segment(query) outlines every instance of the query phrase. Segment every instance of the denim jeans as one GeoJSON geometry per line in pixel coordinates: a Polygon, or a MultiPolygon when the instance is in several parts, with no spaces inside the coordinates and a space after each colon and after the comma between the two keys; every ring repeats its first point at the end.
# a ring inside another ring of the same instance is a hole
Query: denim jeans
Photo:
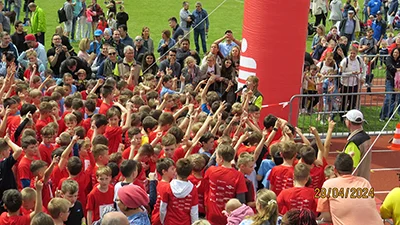
{"type": "MultiPolygon", "coordinates": [[[[384,103],[381,110],[380,115],[380,119],[383,119],[390,118],[390,117],[393,113],[396,105],[400,103],[400,94],[386,94],[385,96],[384,103]]],[[[394,83],[390,80],[386,80],[385,88],[385,92],[393,92],[394,90],[394,83]]]]}
{"type": "Polygon", "coordinates": [[[21,7],[15,6],[14,4],[14,10],[16,13],[16,21],[18,21],[20,16],[21,7]]]}
{"type": "Polygon", "coordinates": [[[78,39],[78,37],[75,38],[75,30],[78,18],[77,16],[74,16],[72,22],[71,38],[73,40],[78,39]]]}
{"type": "Polygon", "coordinates": [[[196,50],[199,54],[200,50],[199,43],[199,36],[200,36],[202,43],[202,48],[204,53],[208,52],[207,51],[206,40],[205,33],[205,29],[194,29],[194,39],[196,50]]]}

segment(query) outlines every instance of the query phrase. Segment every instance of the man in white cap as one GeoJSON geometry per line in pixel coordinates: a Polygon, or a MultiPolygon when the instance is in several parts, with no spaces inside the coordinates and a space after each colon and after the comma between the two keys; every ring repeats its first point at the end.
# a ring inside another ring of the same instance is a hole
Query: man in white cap
{"type": "Polygon", "coordinates": [[[365,121],[362,113],[358,110],[354,109],[349,111],[343,116],[346,120],[345,121],[346,127],[349,129],[350,133],[349,137],[347,139],[347,143],[343,151],[351,156],[352,156],[353,162],[353,166],[354,168],[358,167],[354,175],[363,177],[368,180],[370,179],[371,157],[371,152],[367,152],[370,146],[370,136],[364,131],[362,126],[365,121]],[[361,163],[361,160],[366,154],[367,155],[361,163]]]}

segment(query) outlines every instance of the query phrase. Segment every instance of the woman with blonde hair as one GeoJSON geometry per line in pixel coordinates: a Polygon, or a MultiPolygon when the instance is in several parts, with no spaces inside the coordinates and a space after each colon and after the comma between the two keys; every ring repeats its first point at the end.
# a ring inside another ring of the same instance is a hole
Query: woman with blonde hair
{"type": "Polygon", "coordinates": [[[276,196],[274,192],[270,190],[266,189],[262,189],[257,192],[257,196],[256,203],[257,214],[244,220],[239,224],[242,225],[273,225],[277,224],[278,218],[278,205],[276,200],[276,196]]]}
{"type": "Polygon", "coordinates": [[[88,65],[92,65],[92,64],[96,57],[96,55],[94,52],[89,55],[87,52],[89,50],[90,46],[90,40],[87,38],[83,38],[80,42],[78,48],[79,46],[79,51],[77,56],[88,63],[88,65]]]}
{"type": "Polygon", "coordinates": [[[196,60],[191,55],[184,60],[184,69],[183,67],[182,72],[181,77],[182,75],[185,79],[185,85],[188,84],[193,84],[195,87],[200,81],[200,69],[196,64],[196,60]]]}
{"type": "Polygon", "coordinates": [[[262,95],[260,91],[259,93],[258,86],[259,82],[259,78],[253,75],[254,76],[249,76],[246,81],[246,91],[244,92],[244,96],[242,96],[241,101],[248,101],[249,106],[250,105],[254,105],[261,109],[263,100],[263,96],[262,95]]]}

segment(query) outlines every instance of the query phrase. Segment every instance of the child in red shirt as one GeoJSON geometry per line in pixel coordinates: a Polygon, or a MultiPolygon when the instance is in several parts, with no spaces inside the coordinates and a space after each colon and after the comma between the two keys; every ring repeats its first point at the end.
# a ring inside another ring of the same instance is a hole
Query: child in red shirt
{"type": "Polygon", "coordinates": [[[283,164],[273,167],[268,178],[270,182],[270,188],[277,196],[282,190],[293,187],[293,173],[294,171],[293,164],[296,154],[296,144],[292,142],[281,142],[277,145],[280,148],[280,152],[283,159],[283,164]]]}
{"type": "Polygon", "coordinates": [[[226,225],[227,221],[226,216],[221,212],[225,209],[225,205],[230,198],[238,198],[243,204],[245,199],[245,193],[248,191],[246,185],[245,179],[243,174],[233,168],[232,167],[231,162],[234,158],[235,154],[233,147],[227,144],[220,144],[217,148],[215,155],[218,166],[212,166],[205,172],[204,180],[206,189],[205,192],[205,205],[208,207],[207,212],[207,220],[214,225],[226,225]]]}
{"type": "Polygon", "coordinates": [[[96,174],[97,180],[99,184],[95,186],[88,196],[86,210],[87,208],[87,216],[88,224],[93,224],[91,223],[100,219],[100,215],[104,207],[108,206],[112,207],[114,203],[113,198],[114,200],[114,188],[110,185],[112,172],[110,168],[106,166],[97,169],[96,174]]]}
{"type": "MultiPolygon", "coordinates": [[[[28,215],[32,213],[35,209],[36,201],[36,196],[37,194],[35,189],[28,187],[21,190],[22,200],[22,205],[20,209],[20,214],[23,215],[28,215]]],[[[47,213],[46,207],[42,206],[42,211],[45,213],[47,213]]]]}
{"type": "Polygon", "coordinates": [[[57,122],[53,120],[51,116],[52,110],[52,105],[48,102],[41,102],[39,108],[40,116],[35,125],[36,130],[38,137],[39,140],[41,140],[41,134],[40,132],[44,126],[45,127],[48,123],[53,122],[57,122]]]}
{"type": "Polygon", "coordinates": [[[47,125],[41,130],[42,138],[43,141],[42,142],[38,147],[40,155],[42,160],[48,164],[51,164],[52,160],[51,155],[54,149],[55,140],[56,130],[51,126],[47,125]]]}
{"type": "MultiPolygon", "coordinates": [[[[46,205],[48,204],[51,198],[53,198],[52,184],[53,183],[49,182],[50,176],[52,172],[55,165],[58,164],[58,158],[55,156],[49,166],[47,166],[47,163],[41,160],[37,160],[33,161],[30,167],[32,173],[35,178],[41,180],[43,184],[42,196],[43,200],[43,204],[46,205]]],[[[34,180],[31,180],[31,188],[35,187],[34,186],[34,180]]]]}
{"type": "Polygon", "coordinates": [[[70,215],[71,202],[66,199],[57,197],[51,200],[48,205],[48,210],[49,214],[52,218],[54,222],[54,225],[64,225],[64,224],[68,219],[69,213],[70,215]]]}
{"type": "Polygon", "coordinates": [[[36,199],[35,211],[29,214],[20,216],[20,210],[22,203],[22,195],[18,190],[14,189],[10,189],[4,192],[3,197],[4,203],[5,209],[6,207],[7,212],[3,212],[0,216],[0,224],[4,224],[23,225],[30,224],[31,219],[38,213],[42,211],[42,196],[41,194],[43,185],[40,181],[36,181],[35,185],[37,190],[36,199]]]}
{"type": "Polygon", "coordinates": [[[130,146],[123,151],[122,155],[123,159],[133,159],[140,147],[141,146],[142,138],[141,130],[140,129],[136,127],[133,127],[128,130],[128,137],[130,140],[130,146]]]}
{"type": "Polygon", "coordinates": [[[163,132],[163,134],[166,134],[169,129],[171,128],[175,121],[175,120],[172,114],[170,113],[163,112],[160,116],[158,120],[158,125],[157,129],[149,133],[149,142],[151,143],[156,137],[158,132],[163,132]]]}
{"type": "Polygon", "coordinates": [[[29,187],[30,185],[31,180],[33,176],[30,170],[31,162],[39,158],[38,157],[39,153],[38,152],[37,140],[34,137],[30,136],[25,136],[22,140],[22,146],[21,146],[23,149],[25,154],[22,158],[18,165],[18,170],[19,180],[17,181],[21,182],[22,188],[29,187]]]}
{"type": "Polygon", "coordinates": [[[281,191],[277,198],[279,213],[283,215],[288,211],[292,209],[309,209],[317,216],[316,208],[317,206],[317,200],[315,197],[315,193],[314,188],[304,186],[309,181],[310,177],[310,169],[306,164],[300,163],[295,166],[294,171],[294,187],[287,189],[281,191]]]}
{"type": "Polygon", "coordinates": [[[189,159],[179,159],[176,164],[177,178],[171,181],[170,186],[167,190],[161,197],[160,210],[160,219],[161,223],[165,225],[182,224],[192,224],[198,220],[198,196],[197,189],[187,178],[192,172],[193,167],[189,159]]]}
{"type": "Polygon", "coordinates": [[[98,182],[97,175],[97,170],[100,168],[106,167],[109,161],[109,153],[108,148],[106,145],[100,144],[94,145],[93,154],[96,164],[95,162],[95,165],[89,165],[91,166],[87,169],[90,171],[91,171],[91,179],[92,187],[95,187],[98,182]]]}
{"type": "Polygon", "coordinates": [[[107,111],[106,115],[109,123],[106,127],[106,129],[104,135],[108,140],[109,142],[109,150],[110,154],[111,154],[118,151],[119,145],[122,141],[122,134],[130,127],[131,123],[131,112],[132,104],[128,102],[127,105],[127,109],[126,109],[121,105],[118,102],[118,106],[126,113],[126,120],[124,126],[119,126],[119,123],[121,119],[121,112],[116,108],[112,107],[107,111]]]}
{"type": "Polygon", "coordinates": [[[62,132],[68,132],[71,136],[75,134],[75,132],[74,130],[77,125],[77,117],[72,113],[68,113],[70,114],[65,115],[64,120],[65,126],[65,130],[62,132]]]}
{"type": "MultiPolygon", "coordinates": [[[[157,169],[157,173],[162,176],[162,179],[156,184],[154,186],[157,185],[156,190],[156,192],[157,196],[149,196],[153,199],[156,198],[156,202],[153,209],[151,219],[151,223],[154,225],[161,225],[160,216],[160,208],[161,198],[168,189],[169,187],[169,182],[173,179],[174,179],[176,175],[176,171],[175,167],[174,162],[172,159],[168,158],[163,158],[158,160],[156,165],[157,169]]],[[[154,173],[151,174],[153,175],[150,179],[150,183],[153,183],[157,182],[156,177],[154,173]]],[[[150,191],[150,194],[155,193],[150,191]]],[[[150,188],[152,185],[150,184],[150,188]]]]}
{"type": "Polygon", "coordinates": [[[99,113],[100,114],[106,115],[107,111],[113,106],[113,87],[107,86],[103,86],[101,89],[101,96],[103,100],[100,106],[99,113]]]}
{"type": "Polygon", "coordinates": [[[193,154],[188,157],[188,158],[193,166],[192,174],[188,177],[188,179],[192,184],[196,186],[198,193],[198,197],[199,203],[198,201],[199,209],[199,216],[204,218],[206,214],[205,210],[204,197],[205,192],[204,194],[206,188],[203,181],[203,170],[206,165],[206,161],[205,157],[201,154],[193,154]]]}

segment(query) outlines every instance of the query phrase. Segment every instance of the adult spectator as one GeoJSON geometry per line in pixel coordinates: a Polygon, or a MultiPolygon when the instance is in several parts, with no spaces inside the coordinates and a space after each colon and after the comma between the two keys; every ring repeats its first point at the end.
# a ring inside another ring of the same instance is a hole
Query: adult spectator
{"type": "Polygon", "coordinates": [[[20,16],[22,3],[22,0],[15,0],[14,2],[14,6],[13,10],[14,10],[16,14],[15,16],[15,20],[18,21],[20,16]]]}
{"type": "Polygon", "coordinates": [[[27,50],[28,48],[27,43],[26,45],[25,40],[26,32],[24,31],[24,27],[22,21],[17,21],[15,24],[15,31],[13,35],[11,35],[11,39],[13,43],[17,48],[18,49],[18,53],[21,54],[22,52],[27,50]]]}
{"type": "Polygon", "coordinates": [[[23,66],[25,70],[23,74],[25,75],[23,76],[29,80],[32,75],[38,75],[42,77],[42,79],[46,79],[42,76],[44,71],[46,70],[45,66],[42,62],[37,56],[37,55],[36,51],[32,49],[28,49],[27,51],[22,53],[18,58],[17,61],[23,66]],[[33,72],[33,70],[37,71],[34,74],[33,72]],[[36,68],[34,69],[34,65],[36,68]]]}
{"type": "Polygon", "coordinates": [[[131,225],[151,225],[147,211],[144,207],[148,205],[149,201],[149,197],[145,190],[139,186],[135,185],[126,185],[118,190],[116,202],[119,209],[124,215],[128,217],[129,223],[131,225]]]}
{"type": "Polygon", "coordinates": [[[171,76],[178,78],[179,78],[181,71],[181,66],[176,60],[177,51],[175,49],[171,49],[168,54],[168,57],[162,61],[161,61],[159,70],[167,74],[167,68],[171,70],[172,70],[172,72],[171,76]]]}
{"type": "Polygon", "coordinates": [[[365,54],[370,55],[374,55],[377,53],[378,47],[378,41],[373,37],[374,31],[374,30],[370,28],[367,30],[367,34],[365,37],[361,38],[358,49],[359,52],[365,54]]]}
{"type": "Polygon", "coordinates": [[[104,16],[104,13],[102,9],[98,3],[97,4],[97,0],[92,0],[92,5],[91,10],[94,14],[95,13],[93,17],[92,15],[92,31],[94,32],[96,30],[99,19],[100,16],[104,16]]]}
{"type": "Polygon", "coordinates": [[[216,78],[214,83],[210,86],[209,90],[217,91],[218,93],[222,93],[221,92],[218,87],[222,86],[221,85],[220,83],[223,82],[224,78],[221,77],[220,68],[221,67],[216,64],[216,60],[214,55],[208,55],[206,61],[207,59],[207,63],[200,66],[200,80],[202,80],[207,79],[211,77],[211,75],[216,75],[216,78]]]}
{"type": "MultiPolygon", "coordinates": [[[[351,0],[346,0],[346,2],[343,8],[343,19],[347,19],[348,17],[348,11],[352,11],[356,12],[356,10],[354,6],[352,5],[351,4],[351,0]]],[[[368,16],[367,17],[368,19],[368,16]]]]}
{"type": "Polygon", "coordinates": [[[109,43],[111,46],[113,42],[112,34],[113,36],[113,33],[111,29],[110,28],[106,28],[104,31],[103,36],[102,43],[109,43]]]}
{"type": "Polygon", "coordinates": [[[213,55],[215,56],[217,64],[220,65],[222,65],[223,58],[224,58],[221,52],[220,53],[219,45],[215,43],[212,43],[210,48],[210,52],[209,52],[206,54],[204,56],[202,60],[200,65],[207,63],[207,56],[212,54],[213,55]]]}
{"type": "Polygon", "coordinates": [[[182,37],[184,36],[184,32],[182,28],[182,26],[181,28],[177,22],[177,19],[175,17],[171,17],[170,19],[169,17],[168,23],[169,21],[169,26],[173,29],[172,34],[172,39],[176,40],[174,41],[178,41],[178,40],[180,36],[182,37]]]}
{"type": "Polygon", "coordinates": [[[144,54],[142,61],[142,68],[143,74],[150,73],[154,75],[155,75],[158,73],[159,69],[158,65],[157,65],[155,56],[153,53],[149,52],[148,52],[144,54]]]}
{"type": "Polygon", "coordinates": [[[101,225],[128,225],[130,224],[127,217],[122,213],[120,212],[110,212],[105,214],[101,222],[101,225]]]}
{"type": "Polygon", "coordinates": [[[378,11],[380,11],[382,4],[381,0],[369,0],[368,3],[368,9],[367,7],[368,16],[373,15],[374,17],[376,16],[378,11]]]}
{"type": "Polygon", "coordinates": [[[11,42],[11,38],[9,34],[5,31],[4,31],[0,33],[0,37],[1,41],[0,46],[0,55],[4,55],[8,53],[14,54],[15,58],[16,58],[19,56],[18,51],[15,45],[11,42]]]}
{"type": "Polygon", "coordinates": [[[322,188],[321,193],[317,193],[319,198],[318,201],[317,211],[322,213],[321,214],[320,218],[325,222],[333,221],[333,224],[382,224],[382,220],[376,209],[376,203],[373,196],[373,189],[369,181],[362,177],[354,176],[352,175],[353,167],[353,160],[347,153],[340,153],[336,158],[334,165],[335,171],[338,175],[338,177],[325,181],[322,188]],[[357,191],[353,197],[349,196],[348,197],[332,196],[332,192],[329,197],[323,191],[335,190],[351,190],[356,189],[367,190],[366,199],[361,192],[359,196],[357,191]]]}
{"type": "Polygon", "coordinates": [[[94,53],[97,55],[100,54],[101,50],[102,37],[103,33],[100,29],[97,29],[94,33],[94,39],[90,44],[90,46],[88,52],[89,54],[94,53]]]}
{"type": "Polygon", "coordinates": [[[335,25],[335,24],[343,19],[342,14],[342,1],[340,0],[332,0],[330,3],[330,7],[331,11],[330,15],[329,20],[331,20],[333,25],[335,25]]]}
{"type": "Polygon", "coordinates": [[[326,37],[327,42],[329,43],[331,39],[332,40],[333,40],[337,43],[339,41],[340,35],[339,36],[337,28],[336,26],[332,26],[327,36],[326,37]]]}
{"type": "Polygon", "coordinates": [[[83,14],[83,10],[82,1],[80,0],[72,0],[73,10],[74,8],[73,13],[72,27],[71,32],[71,41],[74,42],[75,42],[76,38],[77,40],[81,39],[79,37],[75,37],[76,32],[77,28],[76,29],[77,21],[79,24],[79,19],[82,14],[83,14]]]}
{"type": "Polygon", "coordinates": [[[347,37],[348,41],[347,43],[346,50],[345,51],[347,52],[352,41],[354,39],[356,26],[356,21],[354,18],[355,13],[353,10],[349,10],[348,13],[348,17],[340,22],[339,27],[340,34],[343,38],[343,36],[347,37]]]}
{"type": "MultiPolygon", "coordinates": [[[[5,77],[7,74],[7,68],[14,65],[15,66],[16,59],[14,54],[9,52],[2,55],[2,61],[0,63],[0,76],[1,76],[5,77]]],[[[17,73],[16,74],[17,76],[17,73]]]]}
{"type": "Polygon", "coordinates": [[[393,224],[399,224],[400,220],[400,211],[398,210],[400,206],[400,201],[398,201],[400,198],[400,189],[399,187],[395,187],[395,188],[391,190],[384,200],[382,204],[380,209],[381,217],[384,219],[393,219],[393,224]]]}
{"type": "MultiPolygon", "coordinates": [[[[342,60],[340,64],[340,68],[342,75],[340,80],[341,86],[341,93],[346,93],[350,94],[353,93],[357,93],[359,85],[365,80],[365,76],[364,63],[362,59],[358,55],[357,57],[358,51],[357,47],[351,46],[350,49],[350,55],[342,60]]],[[[351,109],[355,109],[357,105],[357,95],[348,95],[350,96],[343,95],[341,103],[341,111],[347,111],[351,109]]]]}
{"type": "Polygon", "coordinates": [[[370,177],[371,161],[372,154],[368,150],[371,144],[369,135],[363,130],[364,119],[363,114],[358,110],[354,109],[347,112],[343,117],[346,118],[345,124],[349,131],[351,132],[347,139],[348,140],[345,148],[344,152],[350,155],[353,160],[353,164],[354,168],[358,167],[357,171],[356,171],[355,175],[362,177],[369,181],[370,177]],[[363,160],[361,163],[361,158],[363,160]]]}
{"type": "Polygon", "coordinates": [[[89,54],[88,51],[90,47],[90,40],[86,38],[83,38],[80,42],[78,48],[79,46],[79,51],[77,55],[78,57],[87,62],[90,67],[94,61],[96,57],[96,54],[92,52],[92,53],[89,54]]]}
{"type": "Polygon", "coordinates": [[[115,30],[112,37],[113,39],[111,45],[113,47],[117,50],[119,57],[123,58],[124,56],[124,50],[125,46],[121,41],[120,37],[120,33],[119,30],[115,30]]]}
{"type": "Polygon", "coordinates": [[[312,8],[312,12],[315,17],[315,21],[314,25],[315,27],[317,26],[322,22],[323,25],[326,26],[326,19],[329,7],[328,1],[322,0],[314,0],[313,3],[312,8]]]}
{"type": "Polygon", "coordinates": [[[192,84],[196,87],[197,85],[200,81],[200,70],[199,66],[196,65],[196,61],[192,56],[188,56],[185,60],[183,65],[184,65],[181,76],[183,76],[185,79],[185,85],[188,84],[192,84]]]}
{"type": "Polygon", "coordinates": [[[154,53],[154,44],[153,40],[150,36],[150,29],[147,27],[143,27],[142,30],[142,36],[144,43],[143,41],[143,46],[147,48],[149,53],[154,53]]]}
{"type": "Polygon", "coordinates": [[[100,54],[97,55],[91,67],[91,69],[93,73],[97,73],[98,70],[100,66],[105,59],[107,59],[108,55],[108,50],[110,46],[108,43],[104,43],[101,48],[101,50],[100,54]]]}
{"type": "Polygon", "coordinates": [[[387,11],[388,23],[388,27],[393,33],[393,22],[397,12],[398,11],[399,3],[398,1],[390,1],[389,6],[388,13],[387,11]]]}
{"type": "Polygon", "coordinates": [[[50,65],[50,69],[53,71],[55,78],[60,78],[62,74],[60,74],[60,69],[61,63],[71,56],[66,46],[62,44],[62,41],[60,35],[56,34],[54,34],[52,38],[52,41],[53,47],[51,48],[47,51],[47,55],[48,61],[50,65]]]}
{"type": "Polygon", "coordinates": [[[148,50],[147,48],[143,46],[143,42],[144,42],[142,37],[140,36],[136,36],[134,46],[134,50],[135,60],[139,62],[142,62],[143,56],[148,50]]]}
{"type": "Polygon", "coordinates": [[[64,44],[67,48],[69,52],[70,50],[71,55],[77,55],[74,52],[74,50],[70,42],[70,41],[69,37],[66,36],[64,30],[63,26],[59,25],[61,26],[57,26],[55,30],[55,34],[57,34],[61,37],[62,43],[63,46],[64,44]]]}
{"type": "Polygon", "coordinates": [[[137,63],[134,58],[134,50],[132,46],[125,46],[124,51],[124,58],[116,64],[116,66],[114,70],[114,75],[116,76],[117,80],[126,80],[129,76],[133,69],[133,81],[135,86],[138,84],[141,68],[140,64],[137,63]]]}
{"type": "MultiPolygon", "coordinates": [[[[386,57],[386,77],[385,92],[393,92],[395,87],[395,82],[394,80],[396,73],[400,71],[400,52],[399,48],[395,48],[392,52],[391,50],[390,56],[386,57]]],[[[385,96],[384,103],[381,110],[380,115],[380,121],[383,122],[386,118],[390,118],[394,111],[395,106],[400,103],[400,95],[396,94],[395,95],[391,94],[386,94],[385,96]]],[[[399,37],[396,41],[400,40],[399,37]]]]}
{"type": "Polygon", "coordinates": [[[221,53],[222,53],[223,57],[227,57],[233,46],[241,46],[241,41],[235,39],[231,30],[227,30],[226,32],[225,30],[225,35],[221,38],[213,42],[218,45],[221,53]]]}
{"type": "Polygon", "coordinates": [[[196,60],[196,64],[199,64],[200,62],[200,58],[197,52],[189,49],[190,45],[190,43],[189,39],[185,38],[181,40],[181,47],[177,49],[177,53],[176,57],[177,61],[180,65],[183,65],[184,64],[184,60],[189,56],[191,56],[195,58],[196,60]]]}
{"type": "MultiPolygon", "coordinates": [[[[65,12],[67,21],[64,22],[65,28],[65,33],[68,38],[72,30],[72,24],[74,16],[74,6],[72,4],[72,0],[66,0],[66,1],[63,6],[63,8],[65,12]]],[[[73,39],[73,37],[70,38],[73,39]]]]}
{"type": "Polygon", "coordinates": [[[47,67],[47,62],[48,64],[47,57],[47,56],[45,48],[42,44],[38,42],[33,34],[29,34],[25,36],[25,42],[28,46],[30,48],[34,49],[37,54],[37,56],[41,61],[45,67],[46,69],[47,67]]]}
{"type": "Polygon", "coordinates": [[[163,30],[162,33],[162,38],[159,43],[157,51],[159,52],[160,56],[162,56],[166,53],[167,53],[169,49],[173,47],[176,43],[175,40],[170,38],[171,34],[172,33],[168,30],[163,30]]]}
{"type": "Polygon", "coordinates": [[[127,25],[127,21],[129,20],[129,15],[123,10],[125,9],[123,5],[122,4],[119,8],[120,11],[116,14],[117,26],[118,28],[121,25],[127,25]]]}
{"type": "Polygon", "coordinates": [[[71,57],[62,62],[60,68],[60,75],[65,75],[63,74],[68,73],[72,74],[72,75],[75,80],[79,80],[78,79],[76,72],[80,70],[81,69],[85,70],[87,75],[87,79],[89,79],[91,76],[92,72],[89,65],[88,65],[86,61],[83,60],[76,56],[71,56],[71,57]]]}
{"type": "Polygon", "coordinates": [[[11,29],[10,25],[10,21],[9,18],[4,15],[3,11],[4,5],[3,1],[0,1],[0,32],[5,31],[8,33],[9,33],[11,29]]]}
{"type": "Polygon", "coordinates": [[[31,33],[35,34],[36,39],[42,44],[45,46],[45,41],[46,23],[46,19],[45,12],[39,7],[34,3],[32,2],[33,3],[29,3],[28,7],[32,14],[30,21],[31,29],[31,33]]]}
{"type": "Polygon", "coordinates": [[[116,66],[117,60],[117,53],[116,49],[110,46],[109,48],[108,46],[108,56],[100,65],[97,71],[96,76],[98,78],[114,77],[114,70],[116,66]]]}
{"type": "Polygon", "coordinates": [[[193,11],[192,14],[194,18],[193,25],[192,25],[194,29],[194,39],[197,53],[198,52],[200,52],[200,49],[198,41],[200,35],[200,37],[202,42],[202,46],[204,54],[207,52],[206,41],[206,35],[208,32],[209,27],[209,23],[208,14],[206,10],[202,8],[202,3],[200,2],[196,2],[196,10],[193,11]]]}
{"type": "Polygon", "coordinates": [[[128,29],[126,25],[124,24],[118,26],[118,29],[120,33],[120,39],[122,43],[126,46],[128,45],[133,47],[134,45],[133,39],[129,36],[128,31],[128,29]]]}
{"type": "Polygon", "coordinates": [[[383,19],[382,16],[382,12],[380,11],[378,11],[376,15],[376,18],[372,24],[372,28],[374,32],[373,37],[378,41],[378,45],[380,44],[384,37],[386,33],[386,27],[387,27],[386,23],[383,19]]]}
{"type": "Polygon", "coordinates": [[[184,36],[189,39],[190,39],[190,35],[189,33],[192,22],[192,19],[191,14],[189,10],[189,2],[185,1],[183,3],[183,7],[180,11],[180,25],[181,27],[184,32],[184,36]]]}

